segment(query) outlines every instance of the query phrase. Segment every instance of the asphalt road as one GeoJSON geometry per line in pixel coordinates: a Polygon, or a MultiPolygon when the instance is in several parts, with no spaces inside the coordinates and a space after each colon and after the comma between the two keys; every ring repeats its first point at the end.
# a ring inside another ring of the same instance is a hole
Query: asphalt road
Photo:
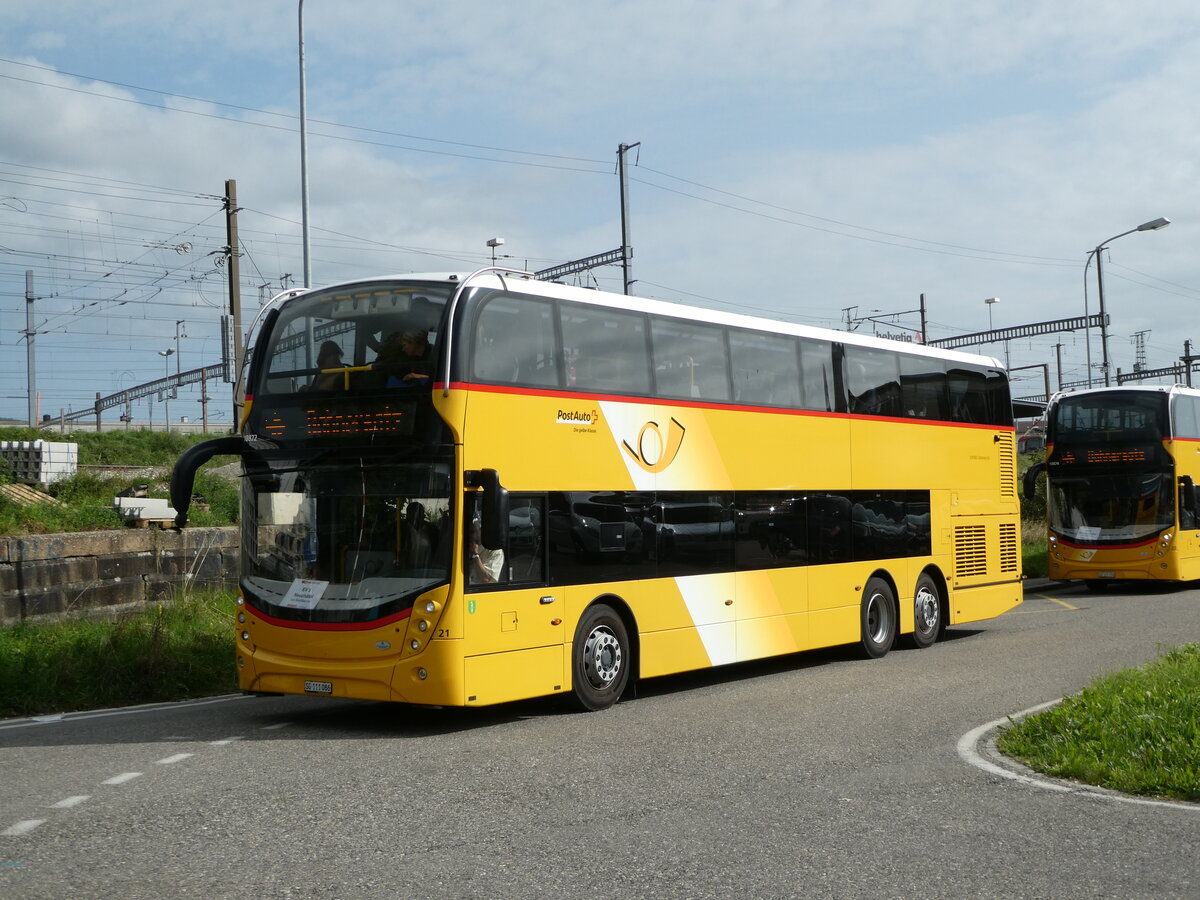
{"type": "Polygon", "coordinates": [[[1130,803],[1086,792],[1053,790],[970,764],[959,743],[982,725],[1082,689],[1099,674],[1147,662],[1161,646],[1200,640],[1200,590],[1153,588],[1094,596],[1076,586],[1031,588],[1022,607],[994,621],[950,629],[946,640],[928,650],[896,649],[883,660],[867,661],[851,647],[644,683],[637,698],[598,714],[569,713],[548,701],[482,710],[425,710],[310,698],[242,698],[68,716],[56,721],[0,721],[0,898],[183,897],[345,898],[536,897],[909,897],[1200,898],[1200,805],[1130,803]]]}

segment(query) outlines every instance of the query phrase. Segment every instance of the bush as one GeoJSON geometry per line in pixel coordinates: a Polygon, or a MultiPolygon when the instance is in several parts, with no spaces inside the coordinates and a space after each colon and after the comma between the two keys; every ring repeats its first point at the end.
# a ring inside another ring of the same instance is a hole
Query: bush
{"type": "Polygon", "coordinates": [[[111,620],[82,620],[18,625],[0,630],[0,718],[177,700],[236,691],[233,626],[234,592],[204,592],[179,594],[174,601],[111,620]]]}

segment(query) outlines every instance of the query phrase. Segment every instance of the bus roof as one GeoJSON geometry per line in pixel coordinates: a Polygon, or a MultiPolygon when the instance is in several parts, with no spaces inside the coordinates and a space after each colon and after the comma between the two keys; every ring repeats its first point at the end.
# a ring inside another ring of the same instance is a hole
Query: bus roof
{"type": "Polygon", "coordinates": [[[872,347],[1005,370],[1003,362],[994,357],[934,347],[915,342],[911,343],[750,315],[727,312],[691,305],[567,285],[560,282],[543,281],[525,277],[515,272],[487,272],[475,275],[459,272],[437,272],[368,277],[302,290],[292,289],[276,296],[272,302],[290,299],[312,291],[383,282],[443,282],[450,286],[460,284],[469,277],[471,287],[483,287],[568,300],[598,306],[664,315],[715,324],[735,326],[866,347],[872,347]]]}
{"type": "Polygon", "coordinates": [[[1104,393],[1150,393],[1181,394],[1200,398],[1200,389],[1180,384],[1173,385],[1123,385],[1103,386],[1087,388],[1068,388],[1055,393],[1051,398],[1051,403],[1067,398],[1084,397],[1104,393]]]}

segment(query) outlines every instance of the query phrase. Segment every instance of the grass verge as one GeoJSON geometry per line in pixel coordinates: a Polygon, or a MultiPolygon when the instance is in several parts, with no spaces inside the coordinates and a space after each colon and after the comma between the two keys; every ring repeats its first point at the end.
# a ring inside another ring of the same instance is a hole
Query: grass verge
{"type": "Polygon", "coordinates": [[[1027,578],[1043,578],[1048,576],[1047,535],[1044,521],[1023,519],[1021,524],[1022,536],[1022,571],[1027,578]]]}
{"type": "Polygon", "coordinates": [[[1100,680],[1058,706],[1031,716],[1001,732],[997,742],[1000,750],[1043,774],[1076,780],[1132,794],[1200,802],[1200,642],[1168,650],[1142,668],[1115,673],[1100,680]]]}
{"type": "Polygon", "coordinates": [[[173,601],[113,620],[77,620],[48,623],[23,623],[0,630],[0,718],[25,716],[185,699],[231,692],[237,689],[233,661],[234,591],[182,593],[173,601]]]}

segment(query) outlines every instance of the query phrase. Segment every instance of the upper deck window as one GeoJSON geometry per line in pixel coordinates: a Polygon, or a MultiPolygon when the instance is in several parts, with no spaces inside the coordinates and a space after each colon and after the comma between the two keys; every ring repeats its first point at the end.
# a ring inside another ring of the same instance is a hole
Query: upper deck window
{"type": "Polygon", "coordinates": [[[1200,398],[1184,394],[1177,394],[1172,401],[1172,432],[1175,437],[1190,439],[1200,439],[1200,398]]]}
{"type": "Polygon", "coordinates": [[[567,387],[583,391],[647,395],[650,391],[650,370],[646,334],[646,318],[642,314],[599,307],[563,304],[560,308],[566,372],[567,387]]]}
{"type": "Polygon", "coordinates": [[[728,401],[731,395],[724,332],[720,326],[674,319],[654,317],[651,324],[656,390],[658,395],[665,397],[728,401]]]}
{"type": "Polygon", "coordinates": [[[1125,391],[1107,391],[1062,397],[1055,405],[1049,425],[1049,439],[1054,443],[1081,442],[1086,443],[1131,442],[1158,442],[1168,435],[1167,409],[1168,395],[1160,392],[1140,393],[1125,391]]]}
{"type": "Polygon", "coordinates": [[[256,393],[281,394],[315,391],[328,392],[427,386],[432,379],[443,311],[449,295],[448,287],[379,283],[350,286],[304,295],[284,305],[270,333],[262,337],[268,343],[256,393]]]}
{"type": "Polygon", "coordinates": [[[902,416],[899,359],[898,354],[883,350],[854,346],[845,346],[846,385],[851,413],[882,416],[902,416]]]}
{"type": "Polygon", "coordinates": [[[801,407],[801,378],[795,338],[785,336],[730,328],[729,339],[733,378],[734,400],[743,403],[770,406],[801,407]]]}
{"type": "Polygon", "coordinates": [[[561,387],[554,323],[554,310],[551,301],[521,296],[497,294],[483,301],[476,322],[472,358],[472,380],[502,384],[515,384],[540,387],[561,387]]]}

